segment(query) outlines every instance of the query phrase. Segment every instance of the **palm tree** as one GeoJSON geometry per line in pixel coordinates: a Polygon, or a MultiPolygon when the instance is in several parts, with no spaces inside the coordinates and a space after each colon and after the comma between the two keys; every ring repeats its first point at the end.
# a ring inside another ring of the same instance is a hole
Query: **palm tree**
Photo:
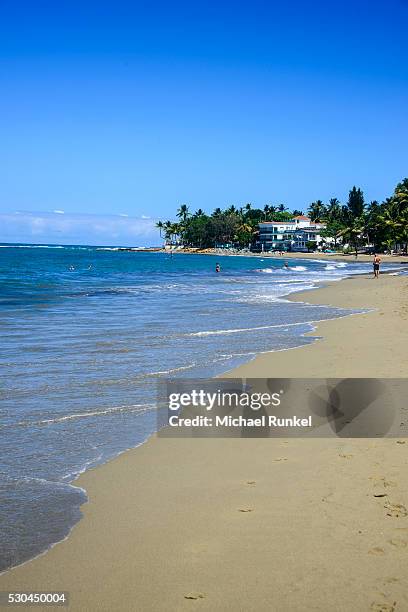
{"type": "Polygon", "coordinates": [[[355,250],[356,258],[358,254],[358,247],[360,240],[364,235],[365,221],[364,216],[360,216],[362,217],[357,217],[350,221],[348,226],[339,232],[338,233],[338,237],[342,237],[354,246],[355,250]]]}
{"type": "Polygon", "coordinates": [[[221,208],[217,207],[217,209],[216,207],[212,214],[213,217],[217,217],[221,216],[222,212],[221,208]]]}
{"type": "Polygon", "coordinates": [[[405,212],[408,208],[408,179],[403,179],[405,180],[398,184],[395,190],[393,198],[396,203],[397,203],[400,213],[405,212]]]}
{"type": "Polygon", "coordinates": [[[288,210],[288,208],[282,203],[277,206],[277,211],[282,212],[284,212],[288,210]]]}
{"type": "Polygon", "coordinates": [[[329,199],[329,203],[326,210],[326,219],[330,222],[339,221],[341,217],[342,213],[342,211],[341,206],[339,201],[336,197],[329,199]]]}
{"type": "Polygon", "coordinates": [[[164,226],[163,222],[162,221],[158,221],[156,224],[156,228],[160,229],[159,230],[160,237],[162,237],[162,230],[164,226]]]}
{"type": "Polygon", "coordinates": [[[269,205],[269,217],[272,221],[273,220],[273,216],[277,211],[277,207],[273,205],[269,205]]]}
{"type": "Polygon", "coordinates": [[[308,214],[310,218],[313,222],[320,222],[323,217],[325,213],[325,207],[322,201],[320,200],[316,200],[315,202],[311,203],[308,209],[308,214]]]}
{"type": "Polygon", "coordinates": [[[182,204],[178,210],[177,213],[177,217],[181,219],[184,223],[185,222],[189,215],[189,209],[187,205],[186,204],[182,204]]]}
{"type": "Polygon", "coordinates": [[[250,243],[255,232],[253,226],[244,220],[243,219],[237,229],[237,233],[241,235],[240,238],[240,243],[243,244],[248,244],[249,241],[250,243]]]}
{"type": "Polygon", "coordinates": [[[401,227],[400,232],[401,240],[404,244],[405,246],[404,251],[406,252],[407,251],[408,239],[408,210],[405,210],[401,216],[401,227]]]}
{"type": "Polygon", "coordinates": [[[294,210],[293,211],[293,216],[303,216],[303,211],[301,210],[296,209],[294,210]]]}
{"type": "Polygon", "coordinates": [[[404,233],[405,227],[405,219],[400,213],[399,202],[393,198],[389,198],[381,214],[379,215],[378,220],[383,226],[389,229],[395,249],[397,245],[399,237],[404,233]]]}
{"type": "Polygon", "coordinates": [[[238,227],[238,231],[244,233],[252,233],[253,231],[253,229],[251,225],[244,221],[242,221],[242,222],[238,227]]]}
{"type": "Polygon", "coordinates": [[[194,217],[200,217],[204,216],[204,211],[200,208],[194,213],[194,217]]]}
{"type": "Polygon", "coordinates": [[[171,236],[173,237],[176,243],[178,243],[178,239],[182,234],[184,230],[184,227],[180,224],[176,223],[172,223],[170,229],[171,236]]]}
{"type": "Polygon", "coordinates": [[[165,239],[171,241],[171,234],[172,222],[168,220],[164,223],[164,231],[165,239]]]}
{"type": "Polygon", "coordinates": [[[368,238],[369,242],[374,244],[375,248],[379,245],[380,239],[381,234],[383,233],[384,227],[380,220],[380,218],[382,211],[382,207],[376,200],[372,200],[369,205],[367,211],[365,215],[365,232],[368,238]]]}

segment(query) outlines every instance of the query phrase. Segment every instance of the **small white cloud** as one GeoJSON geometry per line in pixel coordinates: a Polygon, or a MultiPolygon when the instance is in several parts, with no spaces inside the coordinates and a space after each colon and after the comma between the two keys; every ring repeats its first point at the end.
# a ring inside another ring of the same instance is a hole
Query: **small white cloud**
{"type": "Polygon", "coordinates": [[[141,214],[141,218],[144,219],[151,219],[151,217],[150,216],[142,215],[141,214]]]}
{"type": "Polygon", "coordinates": [[[128,217],[129,215],[125,213],[120,213],[119,216],[122,217],[128,217]]]}
{"type": "Polygon", "coordinates": [[[135,245],[146,244],[155,245],[161,242],[155,223],[155,219],[144,217],[131,217],[127,218],[121,215],[108,215],[74,214],[55,211],[46,213],[36,212],[20,212],[12,214],[0,214],[0,226],[2,230],[3,240],[7,242],[29,242],[34,241],[73,244],[112,244],[135,245]]]}
{"type": "Polygon", "coordinates": [[[65,211],[64,210],[60,210],[56,209],[57,210],[53,210],[53,213],[58,214],[65,214],[65,211]]]}

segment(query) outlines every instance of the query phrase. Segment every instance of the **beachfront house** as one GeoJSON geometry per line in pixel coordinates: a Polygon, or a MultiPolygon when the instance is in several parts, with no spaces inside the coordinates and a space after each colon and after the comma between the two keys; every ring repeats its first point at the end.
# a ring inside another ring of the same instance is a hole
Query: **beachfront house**
{"type": "Polygon", "coordinates": [[[255,246],[255,250],[264,252],[269,251],[285,251],[306,252],[313,243],[317,249],[322,240],[321,233],[327,224],[314,222],[308,217],[301,215],[295,217],[291,220],[282,222],[278,221],[264,222],[259,223],[259,236],[255,246]]]}

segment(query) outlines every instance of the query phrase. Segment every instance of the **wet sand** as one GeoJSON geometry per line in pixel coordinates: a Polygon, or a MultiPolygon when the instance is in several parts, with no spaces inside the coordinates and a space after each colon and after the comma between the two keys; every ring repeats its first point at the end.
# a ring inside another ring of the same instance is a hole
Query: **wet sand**
{"type": "MultiPolygon", "coordinates": [[[[76,482],[88,491],[89,503],[83,506],[84,517],[69,537],[46,554],[0,577],[0,590],[69,590],[72,610],[165,611],[181,610],[288,611],[408,611],[408,477],[408,440],[384,439],[171,439],[154,437],[141,447],[125,453],[108,464],[87,472],[76,482]]],[[[234,376],[267,377],[407,377],[408,371],[408,278],[384,275],[377,281],[369,277],[353,277],[318,290],[291,296],[296,300],[347,307],[376,309],[370,312],[321,323],[312,335],[322,337],[311,345],[287,351],[264,354],[229,374],[234,376]]]]}

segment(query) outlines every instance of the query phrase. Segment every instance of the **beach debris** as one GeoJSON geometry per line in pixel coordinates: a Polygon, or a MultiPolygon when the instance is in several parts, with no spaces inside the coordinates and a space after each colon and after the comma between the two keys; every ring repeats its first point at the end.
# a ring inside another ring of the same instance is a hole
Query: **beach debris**
{"type": "Polygon", "coordinates": [[[334,491],[330,491],[330,492],[323,496],[321,499],[322,502],[326,502],[329,503],[329,498],[333,496],[334,495],[334,491]]]}
{"type": "Polygon", "coordinates": [[[348,459],[353,457],[353,455],[351,454],[340,453],[339,456],[339,457],[343,458],[347,458],[348,459]]]}
{"type": "Polygon", "coordinates": [[[245,482],[247,483],[245,484],[252,485],[256,484],[256,481],[253,480],[249,480],[245,482]]]}
{"type": "Polygon", "coordinates": [[[288,460],[287,457],[279,457],[274,459],[271,461],[276,462],[287,461],[288,460]]]}
{"type": "Polygon", "coordinates": [[[400,444],[404,444],[407,442],[404,440],[397,440],[397,442],[395,443],[400,444]]]}
{"type": "Polygon", "coordinates": [[[394,518],[407,517],[408,515],[408,511],[406,507],[402,504],[391,504],[393,503],[387,501],[384,507],[387,511],[387,516],[393,517],[394,518]]]}
{"type": "Polygon", "coordinates": [[[190,592],[184,595],[184,597],[185,599],[196,600],[205,598],[205,594],[200,592],[190,592]]]}
{"type": "Polygon", "coordinates": [[[377,498],[387,497],[388,494],[384,493],[380,493],[378,494],[374,494],[373,496],[377,498]]]}
{"type": "Polygon", "coordinates": [[[393,612],[395,611],[396,601],[394,601],[393,604],[383,603],[379,603],[373,602],[371,605],[371,611],[374,612],[393,612]]]}
{"type": "Polygon", "coordinates": [[[368,554],[377,555],[384,555],[385,553],[384,549],[379,547],[374,547],[368,551],[368,554]]]}
{"type": "Polygon", "coordinates": [[[243,508],[238,508],[238,511],[241,512],[246,513],[255,511],[253,510],[255,509],[248,507],[241,507],[243,508]]]}

